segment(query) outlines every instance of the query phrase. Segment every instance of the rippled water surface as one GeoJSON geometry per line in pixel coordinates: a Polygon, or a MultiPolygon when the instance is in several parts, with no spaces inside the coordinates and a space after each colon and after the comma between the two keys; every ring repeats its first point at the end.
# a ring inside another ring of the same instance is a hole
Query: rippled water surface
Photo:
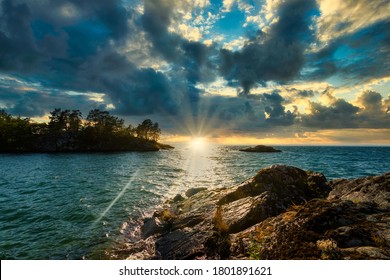
{"type": "Polygon", "coordinates": [[[167,199],[192,187],[218,188],[234,185],[254,175],[259,169],[272,164],[285,164],[321,172],[329,179],[344,177],[351,178],[390,172],[390,147],[279,147],[284,152],[264,154],[238,152],[238,147],[226,146],[211,146],[203,150],[193,150],[186,146],[181,146],[172,151],[165,151],[146,153],[78,154],[46,154],[0,155],[0,259],[59,259],[104,258],[104,251],[123,236],[121,232],[125,225],[140,217],[167,199]]]}

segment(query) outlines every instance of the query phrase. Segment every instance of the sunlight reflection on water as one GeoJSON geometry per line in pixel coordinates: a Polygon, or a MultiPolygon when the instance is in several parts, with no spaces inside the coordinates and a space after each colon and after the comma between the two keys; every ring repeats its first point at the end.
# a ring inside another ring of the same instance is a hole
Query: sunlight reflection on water
{"type": "Polygon", "coordinates": [[[176,146],[176,150],[151,153],[74,154],[58,154],[0,155],[0,214],[0,258],[5,259],[13,258],[20,259],[75,259],[85,257],[96,258],[103,257],[102,252],[123,236],[130,224],[134,224],[147,213],[151,213],[156,206],[179,193],[183,195],[188,188],[198,187],[215,188],[232,186],[254,176],[258,170],[272,164],[287,164],[324,173],[328,179],[344,177],[352,178],[390,172],[390,147],[279,147],[283,153],[262,154],[244,153],[237,150],[241,147],[212,145],[207,143],[198,149],[193,149],[186,144],[176,146]]]}

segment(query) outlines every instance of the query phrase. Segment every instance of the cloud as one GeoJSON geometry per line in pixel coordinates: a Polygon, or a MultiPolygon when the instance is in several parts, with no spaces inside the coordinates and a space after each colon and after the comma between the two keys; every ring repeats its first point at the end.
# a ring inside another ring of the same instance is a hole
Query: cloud
{"type": "Polygon", "coordinates": [[[270,94],[265,93],[260,96],[260,99],[263,103],[265,107],[265,112],[266,116],[265,121],[265,125],[270,127],[279,126],[290,126],[294,124],[297,116],[297,112],[291,112],[290,110],[286,110],[284,104],[286,100],[277,92],[275,91],[270,94]]]}
{"type": "Polygon", "coordinates": [[[231,12],[234,7],[237,6],[238,9],[246,13],[250,13],[252,9],[254,9],[253,3],[252,1],[244,0],[223,0],[222,6],[222,10],[224,13],[228,13],[231,12]]]}
{"type": "Polygon", "coordinates": [[[326,129],[389,128],[390,98],[379,93],[387,93],[388,83],[360,93],[364,86],[356,87],[370,81],[389,78],[390,73],[390,22],[387,1],[338,1],[317,1],[293,0],[263,1],[254,6],[252,1],[240,0],[217,3],[206,0],[189,1],[159,0],[116,1],[110,0],[82,1],[2,0],[0,6],[0,105],[9,109],[11,113],[29,116],[42,116],[55,107],[73,107],[87,110],[93,107],[108,108],[117,114],[138,118],[155,116],[168,122],[165,126],[174,128],[172,119],[185,127],[209,127],[208,132],[226,130],[247,133],[274,133],[278,131],[289,134],[326,129]],[[240,33],[232,35],[226,26],[237,14],[249,23],[240,33]]]}
{"type": "Polygon", "coordinates": [[[199,41],[201,38],[202,40],[202,35],[199,29],[200,28],[190,26],[183,23],[181,24],[179,24],[177,29],[176,29],[181,36],[182,37],[190,41],[199,41]]]}
{"type": "Polygon", "coordinates": [[[349,103],[342,99],[337,99],[329,106],[323,105],[319,103],[315,102],[310,102],[310,114],[302,116],[302,125],[306,127],[312,127],[320,129],[331,128],[358,128],[357,115],[359,111],[359,107],[353,105],[349,103]]]}
{"type": "MultiPolygon", "coordinates": [[[[141,19],[142,25],[153,45],[152,52],[163,57],[168,62],[174,64],[172,71],[179,78],[182,74],[187,79],[190,88],[194,88],[198,82],[208,83],[216,79],[216,62],[211,58],[216,51],[213,45],[208,46],[200,42],[189,41],[175,33],[170,32],[169,28],[172,22],[176,20],[177,16],[175,8],[179,5],[176,1],[154,1],[146,0],[144,12],[141,19]]],[[[183,9],[183,3],[178,7],[183,9]]]]}
{"type": "Polygon", "coordinates": [[[336,74],[346,80],[347,83],[359,83],[366,82],[373,79],[388,77],[390,72],[390,21],[381,21],[364,28],[354,33],[338,37],[335,41],[329,42],[327,46],[308,56],[308,61],[307,65],[311,70],[307,74],[303,75],[305,80],[319,80],[336,75],[336,74]]]}
{"type": "Polygon", "coordinates": [[[236,0],[223,0],[223,11],[226,12],[230,12],[233,7],[234,3],[235,5],[236,0]]]}
{"type": "Polygon", "coordinates": [[[364,107],[360,115],[362,119],[362,123],[361,127],[382,128],[390,128],[390,117],[389,110],[390,98],[383,100],[382,96],[378,92],[372,91],[364,91],[359,97],[358,95],[357,101],[364,107]]]}
{"type": "Polygon", "coordinates": [[[304,52],[307,45],[313,40],[313,31],[309,28],[312,16],[317,7],[315,1],[310,1],[292,0],[280,4],[278,8],[278,13],[279,20],[270,26],[270,30],[266,33],[259,31],[256,37],[249,40],[245,46],[240,51],[234,52],[224,49],[221,52],[223,63],[221,67],[221,73],[227,80],[232,81],[237,80],[241,84],[244,94],[248,94],[250,90],[258,83],[263,84],[268,81],[272,81],[283,83],[290,81],[297,77],[304,64],[304,52]]]}
{"type": "Polygon", "coordinates": [[[188,92],[186,85],[182,85],[178,82],[172,81],[164,74],[151,68],[138,68],[124,57],[124,56],[112,51],[107,51],[99,54],[99,57],[94,57],[88,60],[82,65],[77,75],[79,79],[75,85],[76,88],[82,88],[98,92],[104,92],[115,107],[115,112],[124,115],[141,115],[150,114],[163,111],[168,114],[177,114],[178,107],[183,98],[183,94],[188,92]]]}
{"type": "MultiPolygon", "coordinates": [[[[103,0],[95,1],[52,1],[48,2],[34,1],[22,1],[17,4],[9,0],[3,0],[2,5],[2,15],[0,19],[0,61],[0,70],[11,73],[16,72],[20,75],[41,83],[41,87],[33,94],[25,95],[40,100],[39,91],[46,100],[53,98],[53,105],[57,102],[56,92],[61,91],[103,92],[105,101],[113,104],[116,112],[125,115],[142,115],[163,112],[177,115],[181,102],[197,102],[201,91],[195,87],[198,82],[206,82],[214,78],[214,64],[208,58],[213,48],[197,42],[192,42],[173,33],[168,32],[169,23],[178,16],[170,5],[175,1],[145,1],[144,15],[139,15],[137,11],[122,6],[120,1],[103,0]],[[130,59],[138,60],[153,55],[153,51],[162,55],[164,59],[170,63],[171,71],[164,73],[147,66],[160,61],[154,59],[151,63],[145,62],[146,67],[135,64],[130,59]],[[141,27],[143,27],[151,40],[150,48],[128,51],[129,38],[146,40],[141,27]],[[48,89],[54,94],[45,94],[48,89]]],[[[177,4],[183,9],[187,7],[205,7],[207,0],[177,4]]],[[[47,108],[32,107],[25,113],[31,116],[34,110],[37,116],[42,115],[47,108]]],[[[23,111],[19,104],[8,106],[15,111],[23,111]]]]}
{"type": "Polygon", "coordinates": [[[116,1],[103,0],[95,1],[72,1],[68,2],[60,1],[17,1],[5,0],[1,2],[2,14],[0,21],[2,28],[0,32],[0,50],[1,55],[0,70],[25,72],[32,71],[36,72],[37,68],[47,72],[55,59],[65,59],[70,64],[76,65],[78,59],[87,57],[97,52],[99,48],[107,46],[111,40],[123,40],[129,32],[128,25],[128,12],[116,1]]]}
{"type": "Polygon", "coordinates": [[[361,0],[357,1],[353,0],[342,0],[337,1],[331,0],[318,0],[321,14],[317,19],[318,33],[318,37],[321,42],[328,42],[340,37],[355,33],[362,29],[366,28],[381,21],[388,20],[390,13],[390,2],[386,0],[378,0],[374,1],[368,0],[361,0]]]}
{"type": "Polygon", "coordinates": [[[94,101],[90,95],[86,94],[69,94],[65,92],[56,91],[44,92],[37,90],[21,91],[12,89],[6,91],[7,94],[0,95],[0,104],[3,104],[7,112],[17,116],[34,117],[43,116],[55,108],[70,109],[79,109],[86,115],[91,108],[98,108],[105,109],[105,103],[94,101]]]}
{"type": "Polygon", "coordinates": [[[0,31],[0,70],[27,70],[32,68],[32,66],[40,60],[42,55],[37,52],[36,45],[34,41],[33,33],[30,26],[31,14],[29,7],[25,4],[20,4],[14,5],[11,0],[3,0],[1,3],[2,13],[0,20],[0,26],[4,27],[0,31]]]}
{"type": "Polygon", "coordinates": [[[247,40],[247,39],[241,36],[238,38],[228,42],[225,42],[223,45],[223,49],[225,49],[231,51],[236,51],[243,48],[244,47],[247,40]]]}
{"type": "Polygon", "coordinates": [[[390,128],[390,116],[387,112],[387,104],[388,100],[383,100],[382,96],[379,93],[371,91],[362,92],[357,99],[362,107],[359,107],[352,104],[341,98],[330,97],[330,105],[328,106],[315,102],[310,102],[309,114],[303,115],[301,116],[302,122],[302,126],[320,129],[333,129],[356,128],[390,128]]]}

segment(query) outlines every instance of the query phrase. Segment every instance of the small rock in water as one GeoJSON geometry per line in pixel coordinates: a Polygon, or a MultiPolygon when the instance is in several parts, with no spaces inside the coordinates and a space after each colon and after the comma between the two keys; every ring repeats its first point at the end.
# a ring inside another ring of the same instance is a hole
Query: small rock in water
{"type": "Polygon", "coordinates": [[[274,149],[273,147],[261,145],[258,145],[258,146],[246,148],[244,149],[240,149],[240,151],[247,152],[265,153],[274,152],[283,152],[280,150],[274,149]]]}

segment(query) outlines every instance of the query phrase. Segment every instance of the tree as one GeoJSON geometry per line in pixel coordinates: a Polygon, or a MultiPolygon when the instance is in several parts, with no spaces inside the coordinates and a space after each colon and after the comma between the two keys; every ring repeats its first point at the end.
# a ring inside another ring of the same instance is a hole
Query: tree
{"type": "Polygon", "coordinates": [[[0,124],[2,124],[9,121],[12,117],[7,113],[6,112],[4,109],[1,109],[0,112],[0,124]]]}
{"type": "Polygon", "coordinates": [[[28,150],[31,145],[31,140],[33,136],[32,131],[32,127],[29,118],[12,117],[11,115],[7,114],[4,110],[0,110],[0,150],[5,151],[21,151],[28,150]]]}
{"type": "Polygon", "coordinates": [[[161,133],[161,128],[160,130],[159,126],[157,122],[155,124],[154,122],[151,133],[151,138],[152,140],[157,142],[159,140],[161,133]]]}
{"type": "Polygon", "coordinates": [[[149,119],[147,119],[142,122],[142,123],[138,125],[136,129],[137,137],[141,138],[142,139],[146,139],[148,140],[150,136],[150,133],[153,127],[153,122],[149,119]]]}
{"type": "Polygon", "coordinates": [[[131,124],[126,128],[126,132],[129,136],[134,137],[135,137],[136,133],[136,128],[134,128],[131,124]]]}
{"type": "Polygon", "coordinates": [[[158,141],[159,138],[161,134],[161,130],[159,127],[158,123],[154,123],[149,119],[147,119],[137,126],[136,131],[137,137],[148,140],[158,141]]]}
{"type": "Polygon", "coordinates": [[[63,110],[60,108],[55,108],[54,111],[50,112],[51,116],[49,116],[50,121],[49,124],[49,129],[53,132],[57,133],[61,131],[65,131],[66,130],[69,116],[69,110],[63,110]]]}
{"type": "Polygon", "coordinates": [[[69,113],[68,118],[68,122],[67,126],[68,130],[73,132],[77,132],[80,130],[82,123],[82,113],[78,110],[73,110],[69,113]]]}
{"type": "Polygon", "coordinates": [[[82,115],[79,110],[63,110],[60,108],[55,108],[50,114],[49,119],[49,123],[37,123],[33,122],[28,118],[14,117],[0,109],[0,152],[16,152],[37,151],[41,152],[88,151],[106,151],[129,150],[157,150],[159,146],[149,142],[157,142],[161,134],[161,130],[158,123],[153,123],[150,119],[146,119],[136,127],[131,126],[125,127],[123,119],[113,116],[107,111],[96,109],[90,111],[86,119],[86,124],[83,123],[82,115]]]}
{"type": "Polygon", "coordinates": [[[100,133],[106,133],[117,132],[123,129],[124,124],[124,120],[117,117],[111,116],[109,112],[107,111],[102,111],[99,109],[94,109],[89,112],[89,113],[87,117],[88,125],[94,127],[100,133]]]}

